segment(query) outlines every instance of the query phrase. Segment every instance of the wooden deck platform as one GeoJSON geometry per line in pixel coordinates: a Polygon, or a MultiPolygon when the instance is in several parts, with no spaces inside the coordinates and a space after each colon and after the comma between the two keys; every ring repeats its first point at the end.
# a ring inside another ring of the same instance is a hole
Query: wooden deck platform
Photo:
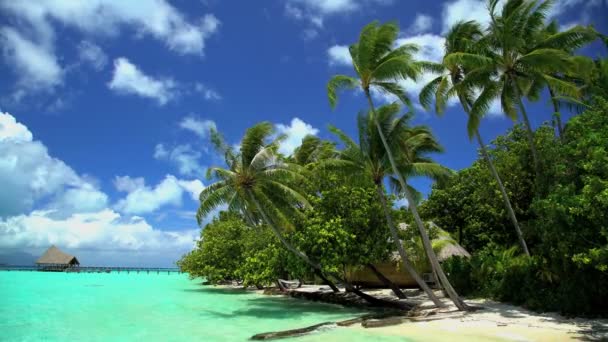
{"type": "Polygon", "coordinates": [[[183,273],[177,268],[158,268],[136,267],[99,266],[85,266],[73,267],[65,269],[53,269],[34,266],[10,266],[2,265],[0,267],[0,271],[19,271],[23,272],[44,271],[48,271],[72,273],[126,273],[128,274],[133,273],[137,274],[141,273],[152,274],[160,274],[183,273]]]}

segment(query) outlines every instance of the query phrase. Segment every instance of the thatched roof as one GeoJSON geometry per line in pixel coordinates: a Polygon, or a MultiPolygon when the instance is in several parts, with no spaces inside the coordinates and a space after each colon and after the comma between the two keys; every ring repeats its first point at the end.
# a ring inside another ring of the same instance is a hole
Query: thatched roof
{"type": "Polygon", "coordinates": [[[76,257],[63,252],[55,246],[53,244],[36,262],[36,264],[63,264],[68,265],[79,264],[79,263],[76,257]]]}
{"type": "Polygon", "coordinates": [[[440,262],[444,261],[450,258],[450,257],[457,256],[469,258],[472,255],[467,251],[455,241],[444,237],[441,237],[436,240],[446,240],[447,242],[443,245],[440,250],[437,254],[437,257],[440,262]]]}
{"type": "MultiPolygon", "coordinates": [[[[472,255],[461,246],[453,239],[452,239],[448,233],[439,228],[432,222],[430,221],[426,223],[438,229],[439,229],[439,236],[432,241],[433,247],[435,250],[440,249],[437,253],[437,257],[440,262],[442,262],[450,258],[450,257],[457,256],[469,258],[472,255]]],[[[398,251],[394,251],[391,255],[391,260],[398,263],[401,259],[398,251]]],[[[398,223],[398,230],[405,231],[410,229],[409,225],[405,223],[398,223]]],[[[415,258],[415,256],[410,256],[411,258],[415,258]]]]}

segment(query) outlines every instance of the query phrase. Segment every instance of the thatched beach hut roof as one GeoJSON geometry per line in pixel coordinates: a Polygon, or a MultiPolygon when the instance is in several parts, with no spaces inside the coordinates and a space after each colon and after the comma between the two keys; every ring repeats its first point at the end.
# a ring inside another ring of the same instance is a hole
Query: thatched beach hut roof
{"type": "Polygon", "coordinates": [[[79,262],[76,257],[63,252],[60,249],[53,245],[36,261],[36,264],[41,265],[47,264],[54,265],[79,265],[79,262]]]}
{"type": "Polygon", "coordinates": [[[442,262],[452,257],[457,256],[461,257],[470,258],[471,254],[467,251],[460,245],[455,241],[451,239],[443,237],[440,237],[436,240],[446,240],[445,244],[442,244],[441,248],[437,254],[437,257],[440,262],[442,262]]]}
{"type": "MultiPolygon", "coordinates": [[[[426,223],[439,231],[439,236],[432,240],[433,248],[436,252],[438,260],[442,262],[454,256],[469,258],[471,257],[470,253],[463,248],[458,242],[451,237],[449,233],[440,228],[433,222],[430,221],[426,223]]],[[[400,230],[405,231],[410,228],[408,224],[400,222],[398,226],[400,230]]],[[[391,258],[394,261],[400,261],[400,257],[397,251],[392,253],[391,258]]]]}

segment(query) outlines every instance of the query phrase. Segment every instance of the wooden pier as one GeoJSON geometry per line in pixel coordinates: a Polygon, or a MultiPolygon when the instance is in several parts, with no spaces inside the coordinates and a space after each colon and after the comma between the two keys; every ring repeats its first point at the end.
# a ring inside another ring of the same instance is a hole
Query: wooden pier
{"type": "Polygon", "coordinates": [[[70,273],[126,273],[128,274],[133,273],[137,274],[141,273],[150,274],[160,274],[183,273],[177,268],[158,268],[136,267],[127,267],[105,266],[81,266],[64,269],[56,269],[43,268],[35,266],[10,266],[2,265],[0,267],[0,271],[20,271],[24,272],[43,271],[50,271],[70,273]]]}

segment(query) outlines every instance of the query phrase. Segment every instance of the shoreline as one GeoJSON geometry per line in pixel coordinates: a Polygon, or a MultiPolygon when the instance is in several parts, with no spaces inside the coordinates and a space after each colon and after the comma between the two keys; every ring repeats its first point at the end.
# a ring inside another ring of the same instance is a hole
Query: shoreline
{"type": "MultiPolygon", "coordinates": [[[[335,329],[363,330],[382,336],[400,337],[428,341],[445,341],[447,335],[453,341],[531,341],[608,340],[608,318],[599,318],[565,317],[557,313],[537,313],[518,306],[502,303],[487,299],[466,299],[467,303],[479,308],[472,312],[459,312],[452,304],[444,309],[438,309],[418,290],[406,290],[407,300],[398,300],[389,289],[375,289],[365,290],[366,293],[383,298],[416,304],[416,308],[409,312],[400,313],[388,308],[375,308],[355,302],[345,303],[327,298],[337,298],[322,285],[305,285],[301,288],[282,292],[275,288],[268,288],[264,290],[247,289],[260,295],[279,295],[304,300],[310,300],[358,308],[369,312],[369,314],[353,319],[353,323],[348,325],[336,324],[335,329]],[[374,313],[382,315],[384,311],[384,317],[374,317],[374,313]]],[[[218,285],[224,288],[243,289],[232,285],[218,285]]],[[[435,293],[447,304],[448,300],[443,297],[441,291],[435,293]]],[[[302,327],[295,330],[305,330],[311,327],[302,327]]],[[[314,335],[315,329],[306,332],[314,335]]],[[[339,297],[346,297],[348,294],[340,294],[339,297]]]]}

